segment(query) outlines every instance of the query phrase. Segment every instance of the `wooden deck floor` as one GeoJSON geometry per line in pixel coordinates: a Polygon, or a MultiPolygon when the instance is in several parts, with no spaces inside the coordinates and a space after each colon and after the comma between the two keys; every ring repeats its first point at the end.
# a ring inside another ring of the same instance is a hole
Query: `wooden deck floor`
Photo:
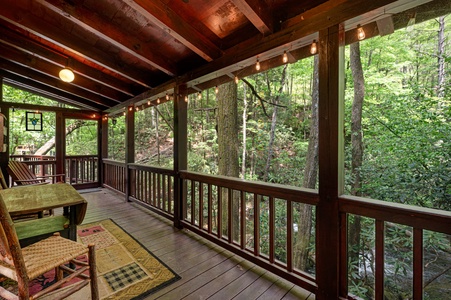
{"type": "Polygon", "coordinates": [[[315,295],[276,276],[230,252],[216,245],[185,230],[179,230],[173,227],[171,222],[137,204],[124,202],[123,197],[107,189],[80,191],[82,195],[88,202],[88,210],[83,223],[88,223],[109,218],[112,219],[182,277],[180,280],[151,295],[145,299],[237,299],[285,299],[315,299],[315,295]]]}

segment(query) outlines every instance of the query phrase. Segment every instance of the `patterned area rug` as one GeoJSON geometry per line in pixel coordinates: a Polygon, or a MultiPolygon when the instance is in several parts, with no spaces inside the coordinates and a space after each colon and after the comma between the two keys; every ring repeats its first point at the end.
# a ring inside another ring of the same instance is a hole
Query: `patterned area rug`
{"type": "MultiPolygon", "coordinates": [[[[168,267],[137,241],[111,220],[102,220],[104,221],[78,226],[78,241],[85,244],[94,243],[96,247],[97,271],[98,277],[99,293],[101,299],[141,299],[150,294],[180,279],[180,277],[171,270],[168,267]]],[[[36,279],[31,283],[32,294],[40,290],[54,279],[53,271],[47,273],[42,277],[36,279]]],[[[89,285],[67,299],[90,299],[89,285]]],[[[64,291],[63,287],[60,291],[64,291]]]]}

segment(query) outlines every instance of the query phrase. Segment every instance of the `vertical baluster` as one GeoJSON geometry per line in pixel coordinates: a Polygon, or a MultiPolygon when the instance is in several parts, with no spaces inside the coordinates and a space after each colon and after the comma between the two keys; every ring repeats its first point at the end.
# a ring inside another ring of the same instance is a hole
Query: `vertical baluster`
{"type": "Polygon", "coordinates": [[[260,202],[258,194],[254,194],[254,206],[253,204],[254,210],[254,255],[258,257],[260,254],[260,202]]]}
{"type": "Polygon", "coordinates": [[[413,231],[413,300],[419,300],[423,299],[423,264],[424,266],[423,259],[423,230],[418,228],[414,228],[413,231]]]}
{"type": "Polygon", "coordinates": [[[210,184],[208,184],[208,233],[211,234],[212,232],[212,185],[210,184]]]}
{"type": "Polygon", "coordinates": [[[242,191],[240,193],[240,244],[242,249],[245,249],[246,239],[246,208],[245,203],[246,205],[245,198],[245,193],[246,192],[242,191]]]}
{"type": "Polygon", "coordinates": [[[275,257],[275,202],[273,196],[269,197],[269,259],[270,263],[274,263],[275,257]]]}
{"type": "Polygon", "coordinates": [[[201,182],[199,182],[199,199],[198,203],[199,203],[198,211],[198,215],[199,221],[198,220],[199,226],[199,228],[202,229],[203,227],[203,191],[203,183],[201,182]]]}
{"type": "Polygon", "coordinates": [[[384,300],[384,254],[385,250],[384,247],[384,243],[385,229],[384,222],[380,220],[376,220],[376,260],[375,289],[375,300],[384,300]]]}
{"type": "Polygon", "coordinates": [[[195,189],[196,184],[192,179],[191,182],[191,224],[194,225],[195,223],[195,189]]]}
{"type": "Polygon", "coordinates": [[[222,187],[218,186],[217,185],[218,201],[218,224],[217,226],[218,230],[217,234],[218,238],[221,238],[222,236],[222,198],[222,187]]]}
{"type": "Polygon", "coordinates": [[[232,189],[228,188],[228,200],[227,205],[228,209],[227,216],[227,223],[228,233],[227,231],[228,237],[228,242],[231,243],[233,242],[233,235],[234,225],[232,219],[232,203],[233,199],[232,195],[233,191],[232,189]]]}
{"type": "Polygon", "coordinates": [[[287,209],[287,229],[286,227],[287,233],[287,246],[286,244],[287,250],[287,271],[292,272],[293,270],[293,205],[292,201],[288,200],[286,201],[287,209]]]}

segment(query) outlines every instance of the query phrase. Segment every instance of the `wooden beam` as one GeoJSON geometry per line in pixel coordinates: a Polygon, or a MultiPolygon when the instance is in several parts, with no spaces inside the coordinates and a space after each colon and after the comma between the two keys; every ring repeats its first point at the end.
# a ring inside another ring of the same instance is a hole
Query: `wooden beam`
{"type": "Polygon", "coordinates": [[[260,0],[230,0],[249,20],[261,33],[265,35],[272,33],[274,29],[272,13],[269,10],[269,6],[264,1],[260,0]]]}
{"type": "Polygon", "coordinates": [[[93,103],[104,107],[104,109],[114,105],[115,103],[109,100],[107,100],[97,95],[70,84],[65,83],[58,79],[55,79],[30,69],[11,62],[4,59],[0,59],[0,68],[10,71],[12,73],[19,74],[23,77],[29,78],[32,80],[39,82],[43,84],[77,96],[85,99],[93,103]]]}
{"type": "Polygon", "coordinates": [[[159,53],[154,46],[152,50],[149,46],[153,44],[146,43],[136,38],[121,31],[119,26],[105,20],[95,13],[90,10],[86,9],[81,5],[70,5],[68,2],[60,0],[36,0],[34,1],[65,18],[69,22],[77,25],[98,37],[109,42],[122,51],[131,55],[159,70],[173,77],[177,72],[175,65],[171,60],[162,53],[159,53]]]}
{"type": "Polygon", "coordinates": [[[219,57],[222,53],[218,47],[203,35],[193,28],[189,23],[185,21],[171,9],[161,1],[133,0],[124,0],[128,5],[141,14],[174,38],[207,61],[211,61],[219,57]]]}
{"type": "MultiPolygon", "coordinates": [[[[57,80],[59,80],[58,74],[61,68],[45,60],[43,60],[36,56],[22,52],[12,47],[0,44],[0,57],[15,63],[31,68],[57,80]]],[[[79,74],[71,84],[80,88],[86,90],[103,98],[105,98],[106,103],[108,102],[114,105],[129,98],[129,97],[110,88],[87,79],[79,74]]]]}
{"type": "MultiPolygon", "coordinates": [[[[57,65],[61,67],[65,67],[67,63],[67,57],[56,52],[37,43],[36,42],[2,26],[0,26],[0,42],[9,45],[29,54],[32,54],[57,65]]],[[[76,74],[82,75],[94,81],[114,89],[129,96],[134,96],[136,92],[131,86],[131,84],[127,84],[117,78],[81,63],[74,58],[71,62],[71,66],[76,74]]]]}
{"type": "Polygon", "coordinates": [[[30,32],[35,35],[45,40],[62,47],[73,53],[83,53],[87,59],[122,76],[147,88],[151,88],[143,71],[129,66],[119,64],[120,60],[117,53],[112,52],[109,54],[102,51],[85,41],[69,33],[62,28],[48,23],[42,18],[34,14],[35,12],[29,1],[26,1],[26,4],[22,3],[25,0],[3,0],[0,18],[15,25],[20,28],[30,32]],[[85,49],[89,49],[88,53],[85,49]]]}

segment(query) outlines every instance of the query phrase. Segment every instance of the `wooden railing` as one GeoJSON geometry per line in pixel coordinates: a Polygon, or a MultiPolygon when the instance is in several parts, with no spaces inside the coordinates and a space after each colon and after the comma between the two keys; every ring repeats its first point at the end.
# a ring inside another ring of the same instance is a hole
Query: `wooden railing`
{"type": "MultiPolygon", "coordinates": [[[[318,290],[314,275],[297,269],[293,259],[295,252],[295,224],[301,221],[297,214],[303,205],[311,208],[315,217],[319,196],[316,190],[312,190],[203,174],[185,171],[178,173],[182,184],[181,219],[182,226],[272,272],[314,293],[318,290]]],[[[384,245],[386,238],[386,224],[412,227],[413,245],[413,299],[422,299],[423,291],[423,231],[430,231],[451,235],[451,212],[423,208],[349,196],[340,196],[339,201],[339,209],[341,228],[340,271],[340,294],[342,298],[355,299],[359,298],[348,294],[348,258],[347,239],[348,235],[347,220],[350,215],[372,218],[375,223],[375,288],[374,299],[383,299],[384,287],[384,259],[387,251],[384,245]]],[[[126,189],[126,173],[130,171],[130,200],[140,203],[170,219],[174,219],[174,184],[179,177],[171,170],[131,164],[127,167],[125,163],[104,160],[104,185],[124,193],[126,189]]],[[[327,244],[324,240],[327,236],[313,237],[316,248],[318,243],[327,244]]]]}
{"type": "Polygon", "coordinates": [[[103,185],[119,192],[125,194],[126,190],[126,177],[127,167],[125,163],[107,159],[103,159],[103,181],[104,179],[103,185]]]}
{"type": "Polygon", "coordinates": [[[52,175],[56,174],[55,169],[56,161],[54,156],[50,156],[38,155],[39,156],[31,155],[11,155],[9,159],[20,161],[25,163],[29,166],[33,173],[39,176],[52,175]]]}
{"type": "Polygon", "coordinates": [[[98,167],[99,169],[98,161],[98,157],[93,155],[82,155],[78,156],[65,156],[65,169],[66,179],[71,185],[78,184],[91,183],[98,182],[98,167]]]}
{"type": "MultiPolygon", "coordinates": [[[[412,274],[413,280],[412,284],[413,288],[412,295],[414,299],[423,299],[424,290],[423,275],[423,271],[425,263],[423,259],[424,248],[423,231],[431,231],[451,235],[451,212],[412,206],[350,196],[342,196],[339,200],[339,208],[341,216],[341,224],[347,224],[347,216],[352,215],[370,218],[374,220],[375,224],[375,245],[374,249],[375,255],[375,272],[374,276],[375,282],[375,292],[374,299],[384,299],[385,266],[386,266],[385,260],[387,253],[385,246],[386,238],[386,225],[395,226],[402,225],[412,227],[413,247],[413,270],[412,274]]],[[[342,295],[347,295],[347,286],[348,270],[343,267],[340,273],[342,291],[342,295]]],[[[342,245],[346,245],[346,238],[348,234],[347,226],[341,226],[342,245]]],[[[348,253],[346,249],[342,249],[341,254],[342,267],[347,266],[347,261],[348,253]]]]}
{"type": "Polygon", "coordinates": [[[169,219],[173,220],[174,212],[174,180],[175,172],[169,169],[159,168],[135,164],[129,164],[128,166],[130,170],[131,181],[130,192],[130,196],[136,201],[147,206],[156,212],[165,216],[169,219]]]}

